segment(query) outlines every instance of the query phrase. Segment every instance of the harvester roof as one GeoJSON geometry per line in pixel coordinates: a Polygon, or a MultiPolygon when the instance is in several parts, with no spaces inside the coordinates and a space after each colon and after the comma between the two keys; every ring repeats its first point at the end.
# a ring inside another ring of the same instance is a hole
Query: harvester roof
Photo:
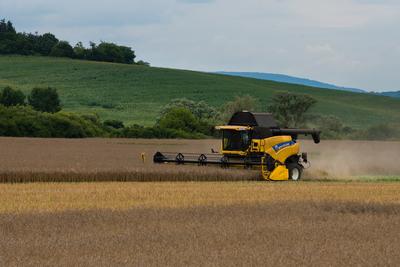
{"type": "Polygon", "coordinates": [[[268,113],[255,113],[244,111],[240,112],[236,112],[231,118],[228,124],[229,125],[251,126],[253,127],[274,128],[278,128],[278,125],[272,114],[268,113]]]}

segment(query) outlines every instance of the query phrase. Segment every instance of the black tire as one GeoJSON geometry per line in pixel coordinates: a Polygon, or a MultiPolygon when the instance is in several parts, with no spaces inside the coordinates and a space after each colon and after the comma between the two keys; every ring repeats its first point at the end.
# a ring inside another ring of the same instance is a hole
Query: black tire
{"type": "Polygon", "coordinates": [[[287,166],[288,171],[289,169],[289,180],[297,181],[301,179],[302,174],[303,170],[303,166],[297,163],[289,163],[287,166]]]}

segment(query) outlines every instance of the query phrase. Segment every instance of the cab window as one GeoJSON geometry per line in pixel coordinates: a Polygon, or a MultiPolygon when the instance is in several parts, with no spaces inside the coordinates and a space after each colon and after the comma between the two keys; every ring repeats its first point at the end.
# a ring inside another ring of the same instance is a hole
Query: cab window
{"type": "Polygon", "coordinates": [[[243,151],[248,149],[250,144],[250,135],[249,131],[224,130],[226,131],[223,131],[223,149],[229,151],[243,151]]]}

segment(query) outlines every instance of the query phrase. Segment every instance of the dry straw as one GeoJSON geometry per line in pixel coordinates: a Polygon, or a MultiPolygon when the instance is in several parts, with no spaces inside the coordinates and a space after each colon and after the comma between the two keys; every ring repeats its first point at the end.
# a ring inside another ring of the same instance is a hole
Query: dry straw
{"type": "Polygon", "coordinates": [[[255,171],[232,170],[228,170],[213,168],[197,168],[169,166],[162,168],[157,168],[149,169],[145,168],[141,169],[117,171],[110,170],[90,171],[73,171],[69,170],[61,171],[6,171],[0,172],[0,183],[20,183],[43,182],[149,182],[172,181],[233,181],[253,181],[259,179],[259,172],[255,171]]]}

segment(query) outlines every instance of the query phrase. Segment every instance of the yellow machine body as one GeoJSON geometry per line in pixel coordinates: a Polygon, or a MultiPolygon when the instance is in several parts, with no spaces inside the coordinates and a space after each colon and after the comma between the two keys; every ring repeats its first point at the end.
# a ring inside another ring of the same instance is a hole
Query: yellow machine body
{"type": "MultiPolygon", "coordinates": [[[[272,137],[260,139],[249,139],[249,144],[247,149],[239,150],[226,149],[227,142],[226,138],[223,138],[222,146],[221,150],[223,155],[245,157],[250,157],[253,155],[257,155],[264,154],[261,158],[261,170],[262,176],[265,180],[280,181],[289,180],[289,171],[286,167],[286,162],[288,158],[299,155],[300,149],[300,145],[289,136],[272,136],[272,137]],[[266,154],[274,159],[275,168],[271,171],[267,170],[266,158],[266,154]]],[[[240,132],[242,137],[249,131],[253,131],[253,127],[237,126],[217,126],[215,129],[222,130],[226,133],[234,131],[240,132]]]]}
{"type": "Polygon", "coordinates": [[[263,178],[267,180],[289,180],[289,170],[287,169],[285,164],[288,158],[298,155],[300,151],[300,147],[299,143],[293,141],[291,136],[276,136],[274,137],[266,138],[261,141],[263,152],[269,155],[276,160],[275,165],[276,168],[271,172],[266,171],[262,171],[263,178]]]}

